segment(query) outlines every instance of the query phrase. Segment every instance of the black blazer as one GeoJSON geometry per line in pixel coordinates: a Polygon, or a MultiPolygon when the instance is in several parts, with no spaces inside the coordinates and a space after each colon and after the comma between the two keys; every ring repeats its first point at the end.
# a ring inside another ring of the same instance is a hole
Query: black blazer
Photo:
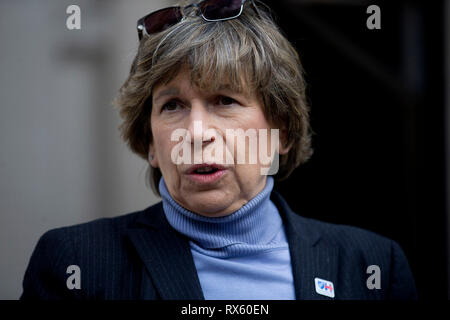
{"type": "MultiPolygon", "coordinates": [[[[202,291],[187,238],[175,231],[166,221],[161,202],[142,211],[113,218],[106,218],[78,225],[50,230],[41,237],[33,253],[24,277],[22,299],[191,299],[204,299],[202,291]],[[81,271],[81,288],[69,290],[66,284],[68,278],[67,267],[71,265],[78,265],[81,271]]],[[[336,225],[305,218],[293,212],[282,197],[275,190],[271,196],[283,219],[288,240],[292,266],[296,299],[334,299],[316,293],[314,277],[334,282],[335,299],[417,299],[413,277],[404,254],[397,243],[379,235],[355,227],[336,225]],[[369,265],[379,265],[381,273],[381,289],[368,289],[366,282],[370,274],[366,273],[369,265]]]]}

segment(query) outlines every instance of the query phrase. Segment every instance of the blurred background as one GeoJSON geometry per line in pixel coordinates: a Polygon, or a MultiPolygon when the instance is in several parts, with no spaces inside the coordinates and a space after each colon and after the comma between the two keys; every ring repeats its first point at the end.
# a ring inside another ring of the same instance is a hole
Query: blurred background
{"type": "MultiPolygon", "coordinates": [[[[449,198],[450,172],[447,165],[450,158],[450,1],[266,0],[276,14],[279,25],[298,50],[305,69],[312,118],[314,155],[308,163],[297,169],[289,179],[276,184],[276,188],[286,197],[292,208],[302,215],[330,222],[358,226],[394,239],[402,246],[410,263],[421,299],[449,299],[449,198]],[[381,30],[370,30],[366,27],[367,7],[374,4],[381,8],[381,30]]],[[[146,163],[131,153],[121,139],[117,128],[121,120],[111,102],[127,75],[138,45],[136,26],[137,19],[154,10],[171,5],[176,1],[148,0],[0,0],[0,17],[0,299],[17,299],[22,292],[21,284],[29,259],[39,237],[49,229],[122,214],[142,209],[158,201],[146,184],[146,163]],[[68,30],[66,8],[74,3],[81,8],[81,30],[68,30]]]]}

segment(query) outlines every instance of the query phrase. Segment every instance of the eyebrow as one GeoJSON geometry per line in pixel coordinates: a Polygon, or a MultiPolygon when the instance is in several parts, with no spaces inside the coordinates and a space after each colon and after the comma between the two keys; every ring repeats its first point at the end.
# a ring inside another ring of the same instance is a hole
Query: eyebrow
{"type": "Polygon", "coordinates": [[[179,94],[179,90],[176,88],[169,88],[160,92],[160,93],[157,97],[156,96],[154,100],[155,102],[157,101],[163,97],[169,95],[175,95],[179,94]]]}
{"type": "MultiPolygon", "coordinates": [[[[154,102],[156,102],[164,97],[164,96],[179,95],[180,93],[179,89],[175,87],[171,87],[161,91],[154,99],[154,102]]],[[[219,87],[217,91],[231,92],[245,96],[245,98],[248,98],[247,94],[241,90],[241,92],[232,90],[231,86],[227,84],[224,84],[219,87]]]]}

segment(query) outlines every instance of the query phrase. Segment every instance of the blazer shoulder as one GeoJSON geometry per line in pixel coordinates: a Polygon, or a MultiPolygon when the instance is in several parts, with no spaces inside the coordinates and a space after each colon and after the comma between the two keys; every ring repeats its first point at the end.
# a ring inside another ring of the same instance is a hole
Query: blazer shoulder
{"type": "Polygon", "coordinates": [[[100,218],[91,221],[73,225],[54,228],[47,231],[40,237],[34,249],[31,260],[39,260],[46,259],[49,261],[59,261],[63,260],[63,256],[68,256],[73,257],[80,248],[83,248],[82,252],[89,255],[92,249],[100,250],[109,246],[114,243],[121,243],[124,235],[129,228],[133,228],[137,221],[143,217],[150,214],[157,208],[158,203],[146,209],[125,214],[115,217],[100,218]]]}
{"type": "Polygon", "coordinates": [[[103,270],[107,270],[111,261],[115,259],[121,259],[127,263],[110,270],[120,272],[130,267],[133,262],[130,258],[130,252],[124,240],[127,229],[133,227],[137,220],[144,216],[151,215],[157,209],[158,204],[146,209],[110,218],[103,218],[79,224],[51,229],[43,234],[39,239],[34,249],[26,270],[23,282],[23,292],[20,299],[55,299],[74,298],[86,291],[92,292],[107,285],[102,282],[90,283],[93,278],[100,280],[103,270]],[[71,291],[66,289],[67,268],[74,265],[83,270],[82,275],[90,275],[90,279],[84,278],[83,282],[91,289],[80,293],[76,290],[71,291]]]}
{"type": "Polygon", "coordinates": [[[399,245],[394,241],[378,233],[354,226],[342,224],[337,224],[299,216],[298,230],[300,230],[299,234],[303,233],[307,234],[307,238],[315,239],[312,243],[324,247],[335,248],[339,250],[340,254],[346,261],[350,261],[361,264],[372,264],[373,261],[383,262],[383,265],[390,266],[393,255],[393,251],[397,249],[401,250],[399,245]]]}
{"type": "Polygon", "coordinates": [[[282,216],[288,230],[298,234],[301,238],[312,244],[318,241],[327,242],[341,247],[352,248],[356,248],[360,247],[363,249],[369,248],[373,245],[387,247],[391,246],[391,240],[377,233],[353,226],[327,222],[303,216],[292,210],[284,198],[278,192],[274,191],[271,198],[273,200],[282,216]]]}
{"type": "Polygon", "coordinates": [[[301,217],[301,218],[305,224],[319,234],[322,241],[326,241],[337,245],[351,248],[352,247],[357,247],[362,250],[369,249],[373,249],[374,247],[389,248],[392,246],[393,240],[376,232],[354,226],[327,222],[310,218],[301,217]]]}
{"type": "Polygon", "coordinates": [[[112,236],[124,233],[129,228],[133,228],[137,223],[140,220],[147,215],[151,215],[158,207],[161,203],[157,203],[145,209],[124,214],[114,217],[105,217],[96,219],[86,222],[73,225],[60,227],[52,229],[44,233],[42,237],[44,240],[53,241],[59,241],[65,238],[77,239],[81,234],[83,238],[90,236],[99,237],[112,236]]]}
{"type": "Polygon", "coordinates": [[[317,220],[309,218],[302,217],[300,218],[307,228],[320,235],[320,241],[327,246],[333,246],[338,248],[340,253],[342,270],[353,270],[346,273],[356,275],[361,268],[354,269],[354,266],[364,266],[363,270],[366,275],[366,268],[370,266],[379,268],[383,274],[383,288],[388,288],[387,294],[386,298],[394,300],[413,300],[417,299],[417,293],[414,278],[406,256],[400,245],[396,241],[372,231],[353,226],[336,224],[317,220]]]}

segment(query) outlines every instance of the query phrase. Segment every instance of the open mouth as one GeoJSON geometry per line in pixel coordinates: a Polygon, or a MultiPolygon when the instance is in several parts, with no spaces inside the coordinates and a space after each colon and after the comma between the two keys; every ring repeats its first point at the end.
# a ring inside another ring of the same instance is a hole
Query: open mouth
{"type": "Polygon", "coordinates": [[[216,182],[226,173],[227,169],[222,166],[214,164],[198,164],[200,165],[195,165],[188,170],[188,176],[195,181],[202,184],[207,183],[211,183],[216,182]]]}
{"type": "Polygon", "coordinates": [[[189,174],[201,174],[203,175],[212,174],[216,172],[221,170],[225,170],[225,167],[222,166],[217,164],[209,164],[203,163],[205,164],[198,164],[191,167],[188,171],[189,174]]]}
{"type": "Polygon", "coordinates": [[[211,174],[217,172],[219,169],[215,167],[209,166],[204,166],[206,167],[201,167],[194,170],[193,173],[198,174],[203,174],[201,175],[207,174],[211,174]]]}

